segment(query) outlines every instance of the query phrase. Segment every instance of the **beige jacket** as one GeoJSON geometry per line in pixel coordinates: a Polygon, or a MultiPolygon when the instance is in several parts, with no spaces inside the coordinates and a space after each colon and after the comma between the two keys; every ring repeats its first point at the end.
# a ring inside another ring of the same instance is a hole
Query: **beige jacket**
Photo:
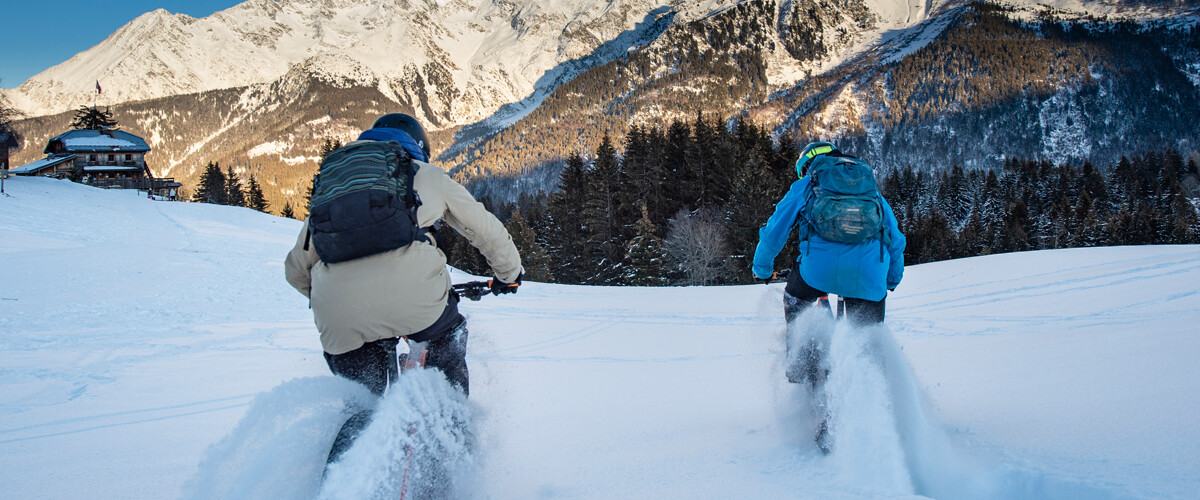
{"type": "MultiPolygon", "coordinates": [[[[295,245],[285,259],[286,280],[309,299],[324,350],[331,354],[340,354],[357,349],[367,342],[416,333],[433,324],[446,307],[450,285],[445,256],[435,245],[422,241],[394,250],[332,265],[321,262],[311,244],[305,251],[308,223],[307,219],[295,245]]],[[[420,227],[430,227],[441,218],[481,252],[499,280],[513,282],[521,271],[520,256],[511,238],[501,223],[441,168],[415,160],[418,170],[414,178],[414,188],[422,203],[417,212],[420,227]]]]}

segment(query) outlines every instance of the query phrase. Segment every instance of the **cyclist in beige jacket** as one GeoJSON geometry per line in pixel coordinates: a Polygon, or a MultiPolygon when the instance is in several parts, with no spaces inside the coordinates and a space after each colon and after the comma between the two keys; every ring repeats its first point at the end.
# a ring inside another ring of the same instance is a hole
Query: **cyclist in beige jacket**
{"type": "MultiPolygon", "coordinates": [[[[328,365],[333,373],[364,384],[375,394],[382,394],[396,361],[388,358],[400,336],[416,342],[428,342],[426,365],[441,370],[455,387],[468,393],[468,372],[465,358],[467,337],[466,320],[457,310],[458,296],[451,291],[446,256],[437,246],[435,233],[402,247],[338,263],[323,263],[309,240],[309,222],[307,218],[294,247],[285,260],[286,280],[309,299],[328,365]]],[[[498,219],[441,168],[429,164],[429,142],[421,125],[413,117],[399,113],[384,115],[357,140],[397,141],[412,157],[416,171],[411,184],[420,201],[415,220],[421,228],[431,228],[440,220],[461,234],[484,255],[494,274],[492,293],[515,293],[522,276],[520,257],[512,239],[498,219]]]]}

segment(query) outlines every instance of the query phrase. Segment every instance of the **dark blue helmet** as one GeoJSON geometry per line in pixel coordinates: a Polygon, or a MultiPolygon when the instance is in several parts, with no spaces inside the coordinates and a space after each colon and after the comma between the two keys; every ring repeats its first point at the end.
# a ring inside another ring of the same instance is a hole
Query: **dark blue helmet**
{"type": "Polygon", "coordinates": [[[384,128],[397,129],[405,132],[409,134],[422,150],[427,158],[430,156],[430,149],[428,137],[422,126],[414,117],[403,113],[391,113],[382,116],[373,123],[372,128],[384,128]]]}

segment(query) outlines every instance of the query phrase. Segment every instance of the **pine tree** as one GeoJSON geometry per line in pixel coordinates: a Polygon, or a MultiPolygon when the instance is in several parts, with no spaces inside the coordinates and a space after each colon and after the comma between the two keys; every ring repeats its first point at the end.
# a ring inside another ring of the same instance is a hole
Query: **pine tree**
{"type": "Polygon", "coordinates": [[[973,211],[967,222],[959,233],[957,239],[957,250],[955,254],[956,258],[990,254],[989,242],[985,241],[985,235],[986,231],[980,211],[973,211]]]}
{"type": "Polygon", "coordinates": [[[1074,247],[1090,247],[1103,245],[1107,242],[1096,208],[1089,191],[1085,189],[1081,192],[1073,210],[1077,231],[1072,237],[1070,244],[1074,247]]]}
{"type": "Polygon", "coordinates": [[[335,150],[340,149],[343,145],[339,139],[334,139],[326,138],[319,151],[319,155],[322,159],[331,152],[335,150]]]}
{"type": "Polygon", "coordinates": [[[686,158],[686,154],[691,142],[691,133],[689,127],[681,121],[676,120],[671,123],[664,138],[662,154],[663,162],[663,204],[659,207],[660,213],[651,213],[652,220],[657,225],[664,224],[680,210],[697,208],[694,202],[696,198],[694,186],[689,179],[690,175],[686,158]]]}
{"type": "Polygon", "coordinates": [[[951,229],[947,218],[939,210],[934,210],[928,214],[922,217],[916,233],[909,241],[915,241],[919,242],[914,251],[915,263],[933,262],[952,259],[954,248],[958,245],[956,233],[951,229]]]}
{"type": "Polygon", "coordinates": [[[1136,178],[1132,163],[1127,157],[1122,156],[1110,174],[1110,179],[1109,183],[1113,197],[1117,200],[1125,200],[1132,196],[1136,196],[1137,191],[1136,186],[1136,178]]]}
{"type": "Polygon", "coordinates": [[[118,127],[118,123],[113,117],[112,111],[108,108],[104,111],[100,111],[95,107],[81,106],[75,113],[72,123],[69,125],[76,130],[100,130],[104,128],[110,128],[114,129],[118,127]]]}
{"type": "Polygon", "coordinates": [[[641,205],[642,216],[635,226],[635,235],[625,247],[625,260],[627,264],[623,278],[624,284],[635,286],[659,286],[667,284],[667,273],[666,256],[661,240],[655,234],[656,230],[649,216],[649,212],[645,205],[641,205]]]}
{"type": "Polygon", "coordinates": [[[269,205],[265,198],[260,185],[257,182],[253,175],[249,178],[247,190],[247,206],[252,209],[266,213],[269,205]]]}
{"type": "Polygon", "coordinates": [[[597,149],[593,167],[588,174],[588,188],[584,208],[584,224],[586,228],[588,278],[584,281],[589,284],[615,284],[621,274],[624,236],[624,222],[620,217],[622,210],[620,205],[622,188],[619,164],[610,136],[605,135],[601,144],[597,149]]]}
{"type": "Polygon", "coordinates": [[[226,178],[224,173],[220,169],[217,163],[209,162],[200,178],[198,187],[192,199],[193,202],[200,202],[214,204],[227,204],[228,198],[228,192],[226,186],[226,178]]]}
{"type": "Polygon", "coordinates": [[[227,167],[226,180],[226,186],[227,192],[225,204],[233,206],[246,207],[247,203],[241,180],[236,176],[231,167],[227,167]]]}
{"type": "Polygon", "coordinates": [[[940,209],[947,217],[951,227],[956,227],[967,219],[971,206],[971,200],[967,192],[966,175],[962,166],[956,163],[952,167],[949,173],[945,174],[942,179],[938,191],[940,209]]]}
{"type": "Polygon", "coordinates": [[[587,193],[587,175],[582,157],[576,153],[567,159],[565,167],[560,175],[558,188],[549,198],[546,211],[545,226],[542,231],[548,243],[547,250],[551,262],[556,263],[553,272],[559,283],[578,284],[583,283],[587,273],[584,264],[586,246],[583,241],[586,228],[582,212],[587,193]]]}
{"type": "Polygon", "coordinates": [[[285,204],[280,214],[281,217],[289,218],[293,219],[296,218],[290,201],[285,201],[285,204]]]}
{"type": "Polygon", "coordinates": [[[1102,174],[1093,165],[1089,160],[1083,164],[1081,190],[1087,191],[1091,200],[1096,203],[1104,203],[1107,198],[1107,192],[1105,180],[1102,174]]]}
{"type": "Polygon", "coordinates": [[[662,228],[670,214],[669,209],[670,203],[668,196],[668,183],[672,181],[667,178],[666,166],[664,154],[666,139],[665,131],[658,126],[647,131],[645,141],[645,148],[646,174],[643,183],[647,184],[647,195],[644,199],[652,221],[659,230],[658,236],[662,236],[662,228]]]}
{"type": "Polygon", "coordinates": [[[1181,244],[1198,243],[1195,231],[1198,223],[1196,207],[1189,201],[1182,191],[1182,186],[1176,183],[1176,191],[1172,194],[1171,211],[1169,215],[1170,243],[1181,244]]]}
{"type": "Polygon", "coordinates": [[[791,184],[797,180],[797,176],[794,166],[799,156],[799,152],[795,144],[790,140],[785,140],[781,139],[777,148],[772,149],[771,167],[776,177],[776,191],[780,193],[785,193],[791,184]]]}
{"type": "Polygon", "coordinates": [[[1057,249],[1069,247],[1072,236],[1078,230],[1074,225],[1075,219],[1072,210],[1072,205],[1064,192],[1052,206],[1049,217],[1044,217],[1050,224],[1046,232],[1042,233],[1046,242],[1045,248],[1057,249]]]}
{"type": "Polygon", "coordinates": [[[310,182],[306,190],[305,197],[305,212],[306,214],[311,212],[312,198],[313,197],[316,178],[314,177],[310,182]]]}
{"type": "Polygon", "coordinates": [[[1000,250],[1006,252],[1015,252],[1029,250],[1029,231],[1030,223],[1028,211],[1024,200],[1018,199],[1010,206],[1009,215],[1000,234],[1000,250]]]}
{"type": "MultiPolygon", "coordinates": [[[[720,177],[716,175],[719,167],[715,148],[718,141],[718,131],[698,114],[691,131],[692,135],[685,152],[686,175],[681,181],[687,184],[685,201],[692,207],[717,207],[725,200],[718,185],[720,177]]],[[[722,158],[727,162],[732,159],[722,158]]]]}
{"type": "Polygon", "coordinates": [[[662,204],[662,184],[661,159],[653,152],[651,141],[652,133],[635,124],[627,133],[624,145],[625,152],[621,166],[627,182],[623,191],[627,196],[622,199],[622,203],[628,206],[636,206],[640,203],[653,212],[662,204]]]}
{"type": "Polygon", "coordinates": [[[1005,208],[1007,204],[1006,198],[1000,181],[994,170],[989,170],[984,182],[980,212],[984,230],[980,237],[984,244],[998,252],[1006,251],[1001,244],[1001,234],[1005,225],[1005,208]]]}
{"type": "Polygon", "coordinates": [[[521,263],[524,270],[524,279],[540,282],[552,282],[554,278],[551,272],[549,259],[543,247],[537,243],[537,236],[535,232],[526,221],[519,208],[512,213],[506,225],[506,228],[519,252],[521,257],[521,263]]]}
{"type": "MultiPolygon", "coordinates": [[[[733,257],[731,282],[752,283],[752,276],[749,271],[758,241],[759,228],[763,227],[774,211],[774,204],[783,194],[776,191],[776,178],[770,170],[766,158],[768,153],[757,147],[750,152],[746,165],[738,169],[739,177],[734,180],[733,190],[726,211],[729,221],[728,230],[731,253],[733,257]]],[[[788,267],[791,252],[782,252],[776,259],[776,266],[788,267]]]]}

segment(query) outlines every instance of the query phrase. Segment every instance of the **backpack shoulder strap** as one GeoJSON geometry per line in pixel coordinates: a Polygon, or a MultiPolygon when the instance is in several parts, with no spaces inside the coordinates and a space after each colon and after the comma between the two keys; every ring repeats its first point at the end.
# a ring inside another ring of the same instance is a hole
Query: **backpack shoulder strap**
{"type": "Polygon", "coordinates": [[[402,155],[399,156],[397,170],[397,175],[403,175],[406,190],[405,197],[406,204],[415,212],[416,208],[420,206],[421,202],[415,191],[415,177],[418,167],[406,150],[402,155]]]}
{"type": "Polygon", "coordinates": [[[436,246],[438,241],[432,235],[434,227],[425,227],[420,225],[417,213],[418,209],[422,204],[420,197],[416,192],[415,185],[415,176],[420,168],[419,164],[405,150],[397,169],[397,174],[403,174],[406,189],[405,200],[412,221],[417,230],[414,240],[423,240],[436,246]]]}
{"type": "Polygon", "coordinates": [[[794,223],[798,234],[798,241],[801,242],[808,240],[813,232],[813,228],[809,213],[815,197],[813,179],[810,177],[802,192],[802,197],[803,201],[794,223]]]}

